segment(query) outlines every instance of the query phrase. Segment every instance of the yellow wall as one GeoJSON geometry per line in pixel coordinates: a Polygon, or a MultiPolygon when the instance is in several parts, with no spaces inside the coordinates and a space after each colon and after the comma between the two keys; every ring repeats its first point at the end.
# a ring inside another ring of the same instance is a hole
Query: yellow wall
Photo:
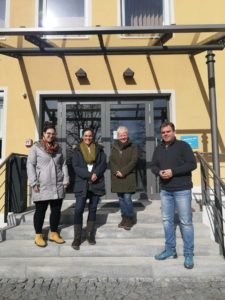
{"type": "MultiPolygon", "coordinates": [[[[148,57],[144,55],[130,56],[110,56],[106,59],[102,56],[69,56],[64,59],[57,57],[27,57],[19,60],[0,55],[0,68],[1,88],[7,88],[6,156],[12,152],[28,153],[23,143],[27,137],[34,138],[36,129],[35,116],[38,112],[35,105],[36,93],[40,91],[56,91],[85,90],[89,91],[102,90],[119,90],[130,91],[157,90],[161,91],[168,90],[175,91],[175,98],[176,124],[178,136],[189,133],[199,136],[200,146],[199,151],[211,152],[207,67],[205,53],[191,58],[187,55],[153,56],[148,57]],[[89,85],[81,85],[74,74],[81,66],[88,74],[89,85]],[[123,78],[123,72],[128,67],[135,71],[135,85],[127,85],[123,78]],[[21,95],[27,94],[26,99],[21,95]]],[[[174,0],[174,11],[176,24],[225,23],[225,4],[224,0],[188,1],[174,0]]],[[[219,146],[221,152],[225,152],[225,139],[224,106],[225,90],[224,86],[225,52],[215,51],[216,57],[215,69],[216,73],[216,84],[218,116],[219,146]]],[[[24,26],[29,27],[35,27],[35,0],[10,0],[10,27],[17,27],[24,26]]],[[[117,26],[117,0],[94,0],[91,7],[91,26],[117,26]]],[[[107,36],[104,41],[109,45],[148,45],[149,39],[122,39],[118,36],[107,36]]],[[[84,39],[55,40],[54,42],[60,45],[91,46],[98,46],[98,41],[95,36],[84,39]]],[[[8,38],[2,41],[13,46],[30,45],[21,38],[8,38]]],[[[170,44],[187,41],[201,37],[192,36],[186,37],[176,34],[170,44]]],[[[195,184],[199,185],[198,171],[194,173],[195,184]]]]}

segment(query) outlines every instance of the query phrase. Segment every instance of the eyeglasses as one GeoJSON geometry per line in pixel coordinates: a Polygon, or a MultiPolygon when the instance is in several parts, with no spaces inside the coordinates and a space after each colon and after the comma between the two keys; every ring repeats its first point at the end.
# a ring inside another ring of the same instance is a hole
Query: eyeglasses
{"type": "Polygon", "coordinates": [[[51,136],[55,136],[55,133],[46,132],[47,135],[51,136]]]}

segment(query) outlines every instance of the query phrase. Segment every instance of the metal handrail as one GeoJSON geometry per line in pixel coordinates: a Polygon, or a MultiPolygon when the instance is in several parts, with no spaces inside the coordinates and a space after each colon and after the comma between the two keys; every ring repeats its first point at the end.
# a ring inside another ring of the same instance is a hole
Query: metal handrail
{"type": "MultiPolygon", "coordinates": [[[[203,163],[213,174],[217,179],[219,182],[222,188],[225,190],[225,184],[221,178],[217,175],[213,169],[205,159],[204,160],[203,154],[212,154],[210,153],[203,153],[195,152],[197,157],[201,163],[203,163]]],[[[225,153],[224,154],[225,156],[225,153]]]]}
{"type": "Polygon", "coordinates": [[[5,171],[5,176],[3,181],[1,184],[1,186],[5,186],[5,188],[4,192],[1,196],[1,200],[4,196],[4,203],[0,209],[1,212],[5,207],[4,212],[4,221],[7,222],[7,216],[10,205],[11,207],[10,198],[10,191],[9,184],[11,180],[11,175],[9,174],[10,162],[13,157],[20,156],[27,157],[27,155],[26,154],[16,153],[10,153],[4,160],[0,165],[0,174],[4,176],[3,174],[5,171]],[[1,169],[4,167],[5,168],[1,173],[1,169]]]}
{"type": "Polygon", "coordinates": [[[26,154],[16,153],[10,153],[0,164],[0,169],[5,165],[8,160],[9,162],[9,159],[13,156],[17,156],[15,155],[22,156],[28,156],[26,154]]]}
{"type": "Polygon", "coordinates": [[[225,206],[222,200],[222,193],[225,197],[225,184],[223,180],[217,175],[215,171],[205,159],[203,155],[208,155],[211,153],[203,153],[195,152],[195,153],[200,164],[201,172],[201,178],[202,200],[202,204],[206,209],[210,225],[216,241],[219,245],[220,249],[220,253],[225,257],[224,233],[224,228],[225,220],[223,216],[223,211],[225,208],[225,206]],[[209,184],[212,183],[212,186],[209,184]]]}

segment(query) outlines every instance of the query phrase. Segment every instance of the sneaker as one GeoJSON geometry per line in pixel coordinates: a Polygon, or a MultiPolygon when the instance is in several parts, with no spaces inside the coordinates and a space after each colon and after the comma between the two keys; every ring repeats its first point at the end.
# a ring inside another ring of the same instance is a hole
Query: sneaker
{"type": "Polygon", "coordinates": [[[188,269],[192,269],[194,266],[193,255],[191,254],[189,254],[185,256],[184,265],[184,267],[188,269]]]}
{"type": "Polygon", "coordinates": [[[176,257],[177,259],[177,253],[175,249],[167,249],[169,250],[165,250],[160,253],[161,254],[155,255],[155,259],[158,260],[164,260],[170,258],[170,257],[175,259],[176,257]]]}

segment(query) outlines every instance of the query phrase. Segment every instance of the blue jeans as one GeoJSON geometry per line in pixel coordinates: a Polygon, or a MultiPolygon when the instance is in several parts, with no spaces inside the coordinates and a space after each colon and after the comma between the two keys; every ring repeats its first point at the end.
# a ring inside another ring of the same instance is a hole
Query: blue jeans
{"type": "Polygon", "coordinates": [[[120,205],[122,217],[126,217],[130,219],[133,219],[134,215],[133,209],[133,205],[131,197],[133,195],[130,193],[117,193],[119,199],[119,203],[120,205]]]}
{"type": "Polygon", "coordinates": [[[88,216],[87,221],[91,221],[95,222],[96,220],[96,215],[97,207],[99,200],[99,196],[92,193],[93,192],[88,192],[86,197],[82,196],[76,196],[75,210],[74,219],[74,224],[83,224],[83,214],[87,200],[88,199],[89,199],[88,210],[88,216]]]}
{"type": "Polygon", "coordinates": [[[178,214],[180,230],[184,245],[183,248],[184,256],[188,254],[193,254],[194,248],[194,230],[192,220],[192,216],[191,201],[192,199],[191,194],[191,190],[186,190],[170,192],[161,189],[160,195],[161,199],[161,210],[165,236],[165,246],[168,250],[176,247],[175,224],[174,220],[175,214],[175,208],[178,214]]]}

